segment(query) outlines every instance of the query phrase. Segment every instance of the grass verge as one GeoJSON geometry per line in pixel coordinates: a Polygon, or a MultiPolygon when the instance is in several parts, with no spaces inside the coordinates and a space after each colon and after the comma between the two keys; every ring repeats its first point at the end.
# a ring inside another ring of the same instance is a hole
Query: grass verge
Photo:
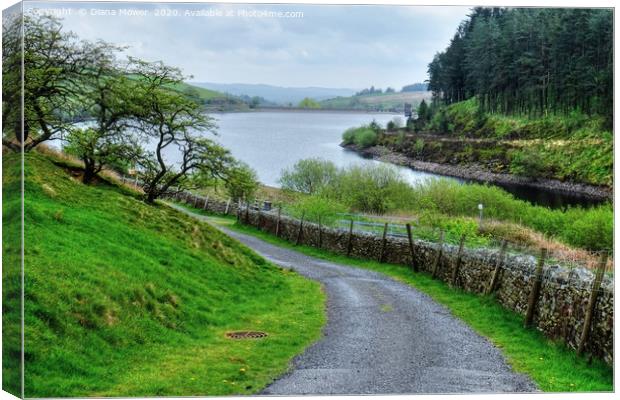
{"type": "Polygon", "coordinates": [[[447,284],[433,279],[426,273],[414,273],[408,268],[403,266],[350,258],[307,246],[297,246],[251,227],[236,223],[235,217],[217,217],[216,223],[223,224],[236,231],[253,235],[273,244],[292,249],[311,256],[339,263],[381,272],[418,289],[449,309],[453,315],[462,320],[500,349],[514,370],[529,375],[544,392],[576,392],[613,391],[613,369],[600,360],[593,360],[590,364],[584,357],[577,357],[574,352],[561,343],[550,340],[537,330],[523,328],[523,319],[520,315],[505,309],[491,296],[481,296],[450,288],[447,284]]]}
{"type": "MultiPolygon", "coordinates": [[[[286,370],[292,357],[319,338],[325,319],[324,296],[319,284],[274,265],[212,227],[162,205],[149,206],[124,189],[102,180],[86,187],[66,168],[54,164],[49,156],[34,152],[25,155],[25,377],[26,397],[148,396],[230,395],[255,393],[286,370]],[[235,330],[267,331],[269,337],[258,340],[229,340],[225,334],[235,330]]],[[[19,273],[13,268],[3,270],[3,331],[17,334],[20,309],[19,273]]],[[[19,155],[8,154],[3,157],[3,190],[19,189],[19,155]]],[[[4,203],[3,214],[15,223],[19,199],[4,203]]],[[[19,341],[4,340],[4,355],[19,354],[19,341]]],[[[14,240],[3,247],[3,259],[20,250],[14,240]]],[[[7,374],[16,379],[19,374],[7,374]]]]}

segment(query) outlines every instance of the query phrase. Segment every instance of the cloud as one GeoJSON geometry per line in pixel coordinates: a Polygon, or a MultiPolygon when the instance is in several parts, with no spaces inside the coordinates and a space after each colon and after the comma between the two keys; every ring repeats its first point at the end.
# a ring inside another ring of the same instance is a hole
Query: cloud
{"type": "Polygon", "coordinates": [[[470,11],[465,7],[427,6],[381,6],[221,4],[141,3],[93,3],[29,2],[24,7],[57,8],[64,7],[72,9],[70,15],[64,15],[64,26],[84,38],[92,40],[100,39],[130,46],[129,54],[149,60],[159,60],[180,67],[197,81],[263,83],[287,86],[330,86],[360,88],[372,85],[397,87],[426,79],[426,69],[434,54],[447,46],[457,27],[470,11]],[[267,13],[303,12],[303,18],[278,18],[276,14],[258,16],[267,13]],[[100,10],[116,10],[116,15],[98,15],[100,10]],[[132,16],[121,15],[121,10],[132,10],[132,16]],[[144,12],[147,16],[135,16],[144,12]]]}

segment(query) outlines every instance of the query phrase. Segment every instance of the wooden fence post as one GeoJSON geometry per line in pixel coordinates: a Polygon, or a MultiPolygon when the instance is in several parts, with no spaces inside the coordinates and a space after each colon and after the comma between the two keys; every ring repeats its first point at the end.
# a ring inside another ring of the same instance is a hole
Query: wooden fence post
{"type": "Polygon", "coordinates": [[[261,209],[262,208],[258,207],[257,214],[257,227],[260,231],[261,221],[261,209]]]}
{"type": "Polygon", "coordinates": [[[388,225],[387,221],[384,225],[384,228],[382,238],[380,254],[378,262],[383,263],[385,259],[385,252],[387,244],[387,237],[388,225]]]}
{"type": "Polygon", "coordinates": [[[525,319],[524,322],[524,327],[527,327],[531,326],[533,320],[534,312],[538,298],[542,279],[544,265],[547,255],[547,249],[542,247],[540,256],[536,268],[534,280],[531,291],[529,296],[525,319]]]}
{"type": "Polygon", "coordinates": [[[277,220],[276,227],[275,236],[278,237],[279,237],[280,232],[281,218],[281,207],[279,207],[278,210],[277,220]]]}
{"type": "Polygon", "coordinates": [[[351,255],[350,254],[352,249],[352,243],[353,229],[354,221],[355,220],[351,219],[347,246],[346,253],[347,257],[351,255]]]}
{"type": "Polygon", "coordinates": [[[322,247],[322,230],[321,217],[319,214],[318,219],[318,248],[321,249],[322,247]]]}
{"type": "Polygon", "coordinates": [[[302,233],[303,229],[303,225],[305,214],[305,210],[302,214],[300,221],[300,224],[296,240],[296,245],[299,245],[301,242],[302,233]]]}
{"type": "Polygon", "coordinates": [[[432,272],[432,277],[435,278],[437,277],[439,270],[439,268],[443,251],[444,236],[445,234],[443,230],[440,230],[439,243],[439,247],[437,257],[436,257],[432,272]]]}
{"type": "Polygon", "coordinates": [[[590,294],[585,318],[582,332],[580,338],[580,340],[577,351],[577,355],[582,355],[588,340],[595,307],[600,288],[606,267],[608,258],[607,252],[604,252],[601,257],[597,270],[590,294]]]}
{"type": "Polygon", "coordinates": [[[225,213],[226,216],[227,214],[228,216],[230,207],[231,201],[231,199],[229,198],[226,204],[225,213]]]}
{"type": "Polygon", "coordinates": [[[505,258],[507,247],[507,240],[503,239],[495,268],[492,274],[491,280],[485,292],[487,295],[492,293],[495,289],[501,268],[505,258]]]}
{"type": "Polygon", "coordinates": [[[411,261],[412,268],[414,272],[418,272],[417,264],[415,263],[414,252],[414,248],[413,244],[412,235],[411,225],[407,222],[406,227],[410,251],[411,261]]]}
{"type": "Polygon", "coordinates": [[[461,237],[458,250],[457,257],[452,273],[451,285],[454,287],[456,285],[458,277],[458,273],[460,268],[465,240],[466,240],[466,236],[464,233],[461,237]]]}

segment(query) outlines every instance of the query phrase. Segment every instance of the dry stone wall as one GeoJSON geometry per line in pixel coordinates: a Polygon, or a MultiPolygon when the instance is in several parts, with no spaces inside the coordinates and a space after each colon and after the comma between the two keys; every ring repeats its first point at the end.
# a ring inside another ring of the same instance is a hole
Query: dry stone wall
{"type": "MultiPolygon", "coordinates": [[[[468,292],[486,293],[497,264],[501,266],[493,292],[499,304],[524,316],[528,306],[528,301],[536,276],[536,258],[531,256],[508,254],[500,261],[499,251],[482,249],[463,249],[456,276],[454,272],[459,253],[458,246],[444,244],[440,256],[440,244],[419,240],[413,240],[413,255],[407,239],[388,237],[384,242],[382,238],[374,235],[322,227],[285,216],[278,216],[276,211],[267,212],[244,207],[232,202],[212,201],[185,195],[184,200],[190,204],[214,213],[234,215],[242,222],[291,242],[317,247],[336,253],[363,259],[379,260],[383,256],[383,262],[402,265],[430,273],[436,268],[436,277],[468,292]]],[[[539,296],[535,304],[532,324],[550,338],[563,341],[569,346],[576,349],[579,345],[595,274],[585,269],[567,270],[558,266],[550,265],[545,267],[541,283],[539,296]]],[[[605,278],[601,286],[592,317],[591,329],[584,350],[611,364],[613,361],[613,279],[605,278]]]]}

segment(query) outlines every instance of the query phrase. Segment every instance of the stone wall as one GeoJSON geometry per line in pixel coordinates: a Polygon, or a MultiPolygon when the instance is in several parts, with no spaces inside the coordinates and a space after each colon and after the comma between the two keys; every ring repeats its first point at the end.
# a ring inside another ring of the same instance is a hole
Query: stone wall
{"type": "MultiPolygon", "coordinates": [[[[320,231],[317,224],[304,222],[300,233],[300,221],[282,215],[279,219],[276,211],[267,212],[241,206],[230,202],[227,214],[236,216],[240,221],[272,234],[276,234],[287,241],[321,248],[336,253],[362,259],[378,260],[383,253],[384,262],[408,266],[431,274],[437,263],[437,278],[451,284],[459,252],[458,246],[444,244],[438,263],[439,244],[420,240],[413,240],[413,258],[408,239],[387,237],[384,248],[382,237],[356,232],[350,235],[348,231],[322,227],[320,231]]],[[[556,265],[545,265],[539,296],[534,309],[533,324],[549,338],[562,341],[576,349],[579,344],[594,278],[592,271],[580,268],[570,271],[556,265]]],[[[537,261],[533,256],[508,254],[504,257],[493,293],[499,303],[509,310],[525,315],[531,290],[536,277],[535,273],[537,261]]],[[[590,335],[584,351],[613,364],[613,278],[604,278],[593,313],[590,335]]],[[[461,255],[455,286],[471,293],[484,293],[487,289],[500,256],[498,250],[474,249],[464,249],[461,255]]],[[[224,213],[227,202],[213,200],[208,202],[206,210],[216,213],[224,213]]],[[[205,208],[205,199],[189,195],[185,201],[200,208],[205,208]]]]}

